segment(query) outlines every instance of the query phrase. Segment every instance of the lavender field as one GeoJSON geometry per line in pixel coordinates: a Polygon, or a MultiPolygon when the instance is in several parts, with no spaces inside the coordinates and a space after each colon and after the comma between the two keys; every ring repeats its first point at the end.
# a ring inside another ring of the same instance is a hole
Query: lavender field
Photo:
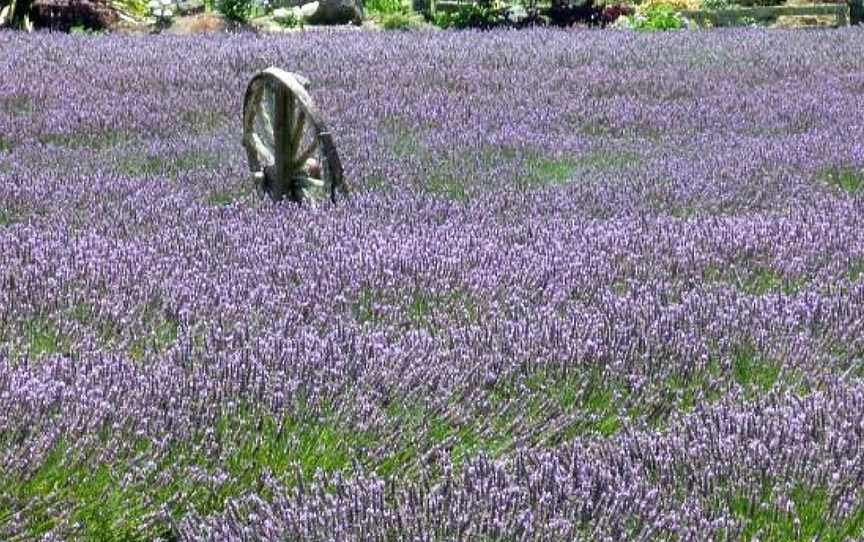
{"type": "Polygon", "coordinates": [[[559,541],[852,541],[864,536],[864,32],[848,28],[816,31],[723,30],[652,35],[609,31],[429,32],[305,32],[283,37],[228,35],[187,38],[0,34],[0,528],[0,540],[559,541]],[[345,204],[315,208],[273,204],[255,195],[240,142],[243,89],[253,74],[271,64],[301,72],[312,80],[311,93],[330,122],[354,196],[345,204]]]}

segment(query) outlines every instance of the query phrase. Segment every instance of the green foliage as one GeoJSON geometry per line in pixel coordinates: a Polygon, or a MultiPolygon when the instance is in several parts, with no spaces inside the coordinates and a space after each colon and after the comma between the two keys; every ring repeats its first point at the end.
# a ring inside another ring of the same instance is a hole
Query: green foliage
{"type": "MultiPolygon", "coordinates": [[[[715,402],[721,398],[721,391],[712,385],[722,374],[722,369],[717,359],[711,359],[703,369],[694,371],[690,375],[674,374],[665,382],[664,387],[675,397],[669,401],[673,408],[677,408],[680,412],[685,413],[691,411],[699,401],[715,402]]],[[[660,421],[658,416],[662,414],[661,410],[656,418],[648,421],[655,422],[660,421]]]]}
{"type": "Polygon", "coordinates": [[[522,437],[534,442],[554,446],[581,436],[593,435],[608,437],[618,432],[622,420],[630,415],[623,406],[628,392],[621,383],[605,376],[598,370],[586,369],[563,372],[557,369],[542,369],[526,375],[505,380],[495,386],[489,393],[489,400],[499,408],[499,413],[492,416],[491,427],[507,436],[512,432],[509,421],[501,412],[518,413],[520,418],[530,426],[540,427],[544,430],[522,437]]]}
{"type": "Polygon", "coordinates": [[[265,469],[278,476],[292,471],[295,466],[299,467],[304,478],[309,480],[319,468],[328,473],[347,469],[359,450],[365,443],[363,434],[353,430],[349,425],[340,421],[335,413],[323,412],[318,416],[276,419],[271,416],[258,416],[253,412],[246,414],[233,414],[224,416],[217,423],[216,434],[227,450],[227,456],[223,463],[227,472],[232,474],[232,482],[238,492],[254,485],[265,469]]]}
{"type": "Polygon", "coordinates": [[[392,187],[384,175],[378,174],[374,174],[367,177],[361,184],[365,190],[372,192],[377,192],[388,193],[392,191],[392,187]]]}
{"type": "Polygon", "coordinates": [[[728,283],[743,293],[748,295],[759,296],[771,294],[777,294],[792,295],[799,291],[806,283],[803,277],[789,279],[771,268],[759,266],[749,270],[745,269],[739,272],[727,267],[720,268],[712,265],[705,269],[703,273],[703,278],[706,283],[719,282],[728,283]]]}
{"type": "Polygon", "coordinates": [[[525,180],[528,185],[554,185],[566,183],[575,171],[576,167],[573,161],[567,158],[558,158],[560,159],[541,157],[530,158],[527,162],[527,176],[525,180]]]}
{"type": "Polygon", "coordinates": [[[276,23],[285,28],[303,28],[305,23],[303,17],[299,14],[292,10],[289,10],[288,12],[274,19],[276,23]]]}
{"type": "Polygon", "coordinates": [[[678,14],[673,7],[662,5],[655,5],[643,11],[640,11],[633,15],[625,16],[626,25],[634,30],[645,31],[659,31],[678,30],[683,28],[684,24],[683,20],[678,14]]]}
{"type": "Polygon", "coordinates": [[[220,158],[216,155],[199,150],[194,149],[190,150],[182,150],[173,155],[135,154],[119,157],[117,167],[118,171],[135,177],[152,176],[164,176],[175,180],[182,173],[202,168],[217,168],[220,164],[220,158]]]}
{"type": "Polygon", "coordinates": [[[464,202],[469,200],[469,196],[468,191],[464,183],[465,180],[461,178],[439,174],[432,174],[429,178],[427,184],[427,189],[433,194],[440,196],[450,200],[464,202]]]}
{"type": "Polygon", "coordinates": [[[30,98],[24,95],[14,94],[10,94],[6,96],[0,96],[0,109],[9,113],[14,114],[31,113],[33,110],[33,105],[30,98]]]}
{"type": "Polygon", "coordinates": [[[399,158],[404,158],[420,154],[423,150],[422,145],[417,136],[410,127],[405,125],[401,120],[395,119],[387,119],[382,124],[379,130],[382,138],[386,143],[388,149],[395,156],[399,158]]]}
{"type": "Polygon", "coordinates": [[[147,0],[113,0],[113,5],[133,16],[141,18],[146,17],[149,13],[147,0]]]}
{"type": "Polygon", "coordinates": [[[852,282],[856,282],[864,278],[864,261],[859,261],[852,264],[849,269],[848,274],[849,278],[852,282]]]}
{"type": "Polygon", "coordinates": [[[843,168],[831,168],[823,173],[824,179],[832,186],[840,191],[852,194],[856,194],[860,192],[864,189],[864,171],[854,168],[845,167],[843,168]]]}
{"type": "Polygon", "coordinates": [[[732,3],[728,0],[702,0],[701,5],[702,9],[711,10],[720,10],[729,8],[732,3]]]}
{"type": "Polygon", "coordinates": [[[782,542],[819,540],[825,542],[840,542],[859,538],[864,532],[864,506],[855,509],[843,519],[832,517],[832,505],[827,491],[822,488],[815,488],[799,483],[790,491],[788,496],[794,506],[791,513],[780,509],[771,495],[775,492],[769,487],[764,489],[758,498],[743,496],[733,496],[728,499],[729,511],[744,522],[744,531],[741,535],[741,540],[749,540],[758,539],[764,542],[782,542]]]}
{"type": "Polygon", "coordinates": [[[255,7],[254,0],[218,0],[216,6],[218,11],[230,21],[238,23],[246,23],[251,16],[255,7]]]}
{"type": "Polygon", "coordinates": [[[743,388],[747,390],[754,390],[769,391],[776,383],[780,374],[780,366],[776,363],[762,359],[755,347],[751,344],[743,344],[733,352],[732,367],[732,375],[734,380],[743,388]]]}
{"type": "Polygon", "coordinates": [[[469,321],[476,321],[481,310],[476,299],[468,292],[458,289],[445,293],[433,291],[422,288],[414,288],[405,293],[396,294],[364,286],[359,293],[357,299],[351,304],[351,313],[358,323],[371,323],[376,324],[386,320],[393,323],[397,322],[403,327],[425,328],[434,334],[438,331],[436,319],[443,315],[469,321]]]}
{"type": "Polygon", "coordinates": [[[142,360],[147,352],[150,351],[158,353],[166,350],[177,340],[179,328],[179,324],[175,320],[166,319],[154,325],[149,335],[145,335],[137,339],[130,345],[129,354],[131,358],[137,361],[142,360]]]}
{"type": "Polygon", "coordinates": [[[28,349],[30,356],[37,359],[46,355],[57,354],[67,354],[69,349],[68,338],[63,335],[53,324],[46,320],[34,320],[28,324],[25,331],[26,335],[28,349]]]}
{"type": "MultiPolygon", "coordinates": [[[[24,516],[22,525],[27,531],[27,540],[35,540],[55,526],[58,521],[55,508],[52,513],[51,505],[61,503],[61,509],[73,519],[82,520],[84,530],[92,529],[87,540],[141,540],[123,528],[132,524],[105,523],[105,517],[117,513],[113,508],[114,496],[107,486],[108,477],[104,466],[90,469],[75,465],[70,462],[67,445],[60,440],[43,459],[39,468],[29,476],[21,478],[0,474],[0,511],[5,506],[13,507],[27,503],[28,513],[24,516]],[[74,502],[74,509],[70,506],[74,502]]],[[[122,509],[127,515],[134,515],[136,511],[130,510],[131,498],[122,509]]]]}
{"type": "Polygon", "coordinates": [[[85,131],[83,130],[79,132],[65,133],[45,133],[37,136],[37,140],[41,143],[45,145],[71,148],[75,149],[86,148],[97,150],[110,148],[125,142],[125,136],[118,132],[109,130],[101,131],[85,131]]]}
{"type": "Polygon", "coordinates": [[[403,13],[388,13],[376,17],[377,21],[384,30],[411,30],[416,29],[422,26],[422,18],[415,14],[403,13]]]}
{"type": "Polygon", "coordinates": [[[209,203],[216,206],[228,206],[238,201],[245,193],[241,191],[218,191],[211,194],[208,199],[209,203]]]}
{"type": "MultiPolygon", "coordinates": [[[[187,126],[190,132],[198,134],[207,134],[223,126],[226,122],[225,117],[217,111],[212,108],[205,108],[198,110],[188,110],[181,112],[178,118],[187,126]]],[[[251,0],[229,0],[240,2],[248,2],[251,0]]],[[[247,17],[251,15],[251,11],[247,13],[247,17]]]]}
{"type": "Polygon", "coordinates": [[[559,185],[567,182],[580,172],[584,172],[593,175],[597,172],[605,172],[625,168],[637,162],[639,158],[634,153],[608,150],[597,150],[575,156],[549,157],[528,152],[528,157],[525,161],[525,176],[519,180],[526,188],[537,188],[552,185],[559,185]]]}
{"type": "Polygon", "coordinates": [[[795,293],[800,285],[795,282],[787,280],[783,275],[771,269],[763,269],[754,270],[747,278],[740,281],[739,286],[740,290],[751,295],[765,295],[771,293],[782,293],[788,295],[795,293]]]}
{"type": "Polygon", "coordinates": [[[378,321],[378,317],[375,305],[375,291],[367,287],[361,290],[357,300],[352,305],[352,313],[355,319],[359,323],[363,323],[370,322],[374,323],[378,321]]]}
{"type": "Polygon", "coordinates": [[[438,448],[447,450],[452,465],[458,470],[466,460],[481,453],[497,458],[508,448],[512,441],[512,436],[504,430],[504,425],[497,426],[497,430],[483,430],[483,420],[478,418],[470,421],[452,419],[445,414],[436,412],[421,404],[397,402],[386,407],[388,425],[398,429],[393,433],[388,432],[377,435],[374,440],[382,443],[396,439],[396,446],[389,446],[386,454],[375,460],[374,468],[378,474],[385,477],[400,476],[413,472],[424,451],[438,448]]]}
{"type": "Polygon", "coordinates": [[[495,6],[473,3],[471,4],[461,5],[457,10],[449,12],[436,12],[433,18],[433,24],[441,28],[464,29],[470,28],[489,29],[499,25],[501,20],[501,10],[495,6]]]}
{"type": "Polygon", "coordinates": [[[380,14],[404,14],[406,10],[403,4],[402,0],[370,0],[364,3],[364,10],[371,15],[380,14]]]}
{"type": "Polygon", "coordinates": [[[631,152],[616,150],[598,150],[586,153],[580,156],[576,165],[587,168],[591,168],[603,171],[631,166],[639,161],[639,156],[631,152]]]}

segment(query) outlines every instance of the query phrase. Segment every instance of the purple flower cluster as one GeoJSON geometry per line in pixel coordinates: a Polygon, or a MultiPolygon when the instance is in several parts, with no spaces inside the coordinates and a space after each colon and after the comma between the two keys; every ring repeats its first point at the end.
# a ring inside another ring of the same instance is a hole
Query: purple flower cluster
{"type": "Polygon", "coordinates": [[[746,30],[662,35],[583,31],[383,33],[308,32],[282,36],[135,37],[0,33],[0,150],[0,538],[67,540],[103,533],[107,540],[854,540],[864,537],[864,205],[860,188],[864,174],[864,61],[860,29],[809,32],[746,30]],[[255,196],[240,143],[242,95],[249,78],[270,64],[304,74],[333,132],[354,197],[337,207],[276,206],[255,196]]]}

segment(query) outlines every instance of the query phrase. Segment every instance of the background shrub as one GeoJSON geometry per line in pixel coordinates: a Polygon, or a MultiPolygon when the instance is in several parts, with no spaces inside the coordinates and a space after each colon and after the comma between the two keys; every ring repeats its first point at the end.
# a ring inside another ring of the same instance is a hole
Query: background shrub
{"type": "Polygon", "coordinates": [[[0,27],[5,26],[21,29],[28,29],[32,28],[31,8],[32,0],[0,0],[0,27]]]}
{"type": "Polygon", "coordinates": [[[619,4],[609,5],[603,8],[601,17],[603,26],[615,23],[620,17],[634,14],[635,10],[633,7],[619,4]]]}
{"type": "Polygon", "coordinates": [[[390,14],[405,13],[405,8],[400,0],[369,0],[364,3],[364,9],[371,14],[390,14]]]}
{"type": "Polygon", "coordinates": [[[146,0],[115,0],[114,4],[117,8],[137,17],[146,17],[149,13],[148,4],[146,0]]]}
{"type": "Polygon", "coordinates": [[[304,25],[304,20],[302,16],[293,11],[289,11],[288,13],[274,19],[279,25],[288,28],[302,28],[304,25]]]}
{"type": "Polygon", "coordinates": [[[638,10],[642,12],[647,12],[658,9],[662,11],[668,11],[670,10],[674,12],[686,10],[697,10],[701,8],[702,4],[700,0],[645,0],[638,5],[638,10]]]}
{"type": "Polygon", "coordinates": [[[376,19],[383,29],[388,30],[407,30],[416,29],[422,26],[423,21],[421,17],[412,13],[399,12],[395,13],[389,13],[383,14],[376,19]]]}
{"type": "Polygon", "coordinates": [[[635,14],[627,16],[625,20],[628,27],[635,30],[648,31],[658,31],[677,30],[684,27],[684,22],[673,5],[659,3],[650,5],[647,8],[643,5],[639,7],[635,14]]]}
{"type": "Polygon", "coordinates": [[[450,12],[442,12],[436,13],[433,19],[433,23],[437,26],[443,28],[465,29],[472,28],[487,30],[502,25],[505,21],[505,9],[483,2],[485,3],[468,4],[460,6],[458,10],[450,12]]]}
{"type": "Polygon", "coordinates": [[[585,24],[594,26],[603,24],[602,9],[601,5],[595,3],[594,0],[574,1],[566,1],[554,0],[549,12],[549,16],[551,24],[562,27],[571,26],[575,24],[585,24]]]}
{"type": "Polygon", "coordinates": [[[229,20],[236,22],[246,22],[250,17],[253,11],[254,5],[253,0],[218,0],[216,4],[217,10],[229,20]]]}

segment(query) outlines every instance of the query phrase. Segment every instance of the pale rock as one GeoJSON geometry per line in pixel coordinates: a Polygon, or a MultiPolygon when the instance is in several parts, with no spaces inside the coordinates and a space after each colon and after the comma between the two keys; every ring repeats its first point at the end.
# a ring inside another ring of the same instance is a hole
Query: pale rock
{"type": "Polygon", "coordinates": [[[300,7],[303,11],[305,19],[312,24],[331,24],[335,25],[352,23],[358,25],[362,23],[363,15],[363,10],[362,5],[359,0],[320,0],[300,7]],[[312,7],[306,8],[314,4],[318,5],[315,10],[307,16],[307,9],[312,10],[312,7]]]}

